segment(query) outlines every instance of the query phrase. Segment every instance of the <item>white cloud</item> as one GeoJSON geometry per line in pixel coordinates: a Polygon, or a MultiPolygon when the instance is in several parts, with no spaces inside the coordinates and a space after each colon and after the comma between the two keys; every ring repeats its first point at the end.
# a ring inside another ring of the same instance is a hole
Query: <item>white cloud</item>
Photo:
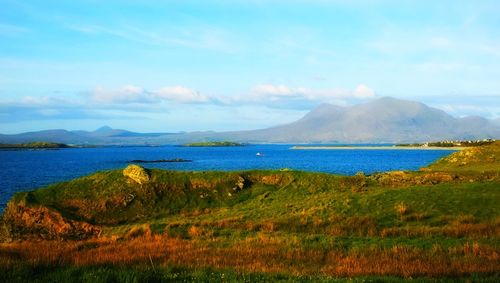
{"type": "Polygon", "coordinates": [[[116,90],[111,90],[100,87],[95,88],[90,94],[90,101],[95,103],[116,104],[128,104],[132,103],[145,104],[152,104],[164,102],[164,101],[188,104],[197,103],[209,103],[213,98],[186,87],[180,86],[167,86],[154,91],[148,91],[140,87],[128,85],[116,90]]]}
{"type": "Polygon", "coordinates": [[[356,98],[363,99],[367,99],[375,97],[375,93],[374,90],[363,84],[361,84],[356,87],[356,89],[352,92],[352,96],[356,98]]]}
{"type": "Polygon", "coordinates": [[[362,83],[353,89],[334,88],[330,89],[310,89],[302,87],[291,87],[284,85],[261,84],[254,87],[244,94],[240,95],[224,96],[207,95],[187,87],[178,85],[162,87],[156,90],[147,90],[141,87],[133,85],[127,85],[117,89],[112,89],[101,87],[97,87],[79,97],[68,98],[47,96],[36,97],[32,96],[25,96],[17,102],[10,102],[5,105],[14,105],[23,109],[39,110],[37,115],[50,116],[62,116],[56,111],[63,109],[69,110],[74,109],[80,109],[105,111],[112,110],[142,113],[162,112],[173,109],[172,105],[193,104],[212,106],[232,106],[240,108],[248,106],[297,110],[308,110],[321,103],[331,103],[339,105],[347,105],[359,100],[369,99],[375,97],[375,91],[362,83]]]}
{"type": "Polygon", "coordinates": [[[263,85],[258,85],[253,88],[253,90],[254,94],[259,95],[263,95],[282,96],[290,96],[297,92],[299,90],[293,90],[290,88],[286,86],[282,85],[278,85],[262,84],[263,85]]]}
{"type": "Polygon", "coordinates": [[[162,100],[166,100],[173,101],[181,103],[203,103],[208,102],[211,100],[209,97],[191,89],[181,86],[172,86],[170,87],[164,87],[157,91],[153,93],[154,97],[162,100]]]}
{"type": "Polygon", "coordinates": [[[102,87],[96,87],[91,93],[91,101],[99,103],[117,104],[140,103],[150,103],[155,102],[154,97],[143,89],[139,87],[131,85],[127,85],[118,90],[109,90],[102,87]]]}
{"type": "Polygon", "coordinates": [[[331,102],[332,100],[345,99],[367,99],[375,97],[375,93],[373,89],[363,84],[359,84],[354,90],[340,88],[324,89],[310,89],[302,87],[293,88],[283,85],[257,85],[253,90],[250,97],[253,100],[258,99],[275,101],[279,99],[284,99],[305,100],[323,102],[331,102]]]}

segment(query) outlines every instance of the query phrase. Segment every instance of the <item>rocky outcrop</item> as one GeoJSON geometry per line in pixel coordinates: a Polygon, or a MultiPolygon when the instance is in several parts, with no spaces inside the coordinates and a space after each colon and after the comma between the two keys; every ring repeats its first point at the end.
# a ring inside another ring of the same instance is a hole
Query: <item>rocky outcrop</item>
{"type": "Polygon", "coordinates": [[[238,191],[243,190],[246,185],[246,181],[242,176],[238,176],[237,180],[234,187],[233,186],[233,191],[238,191]]]}
{"type": "Polygon", "coordinates": [[[84,222],[65,219],[59,211],[42,206],[26,206],[20,202],[16,204],[11,202],[7,207],[3,219],[3,224],[7,238],[19,240],[31,238],[54,239],[83,239],[99,235],[101,231],[100,227],[84,222]]]}
{"type": "Polygon", "coordinates": [[[142,185],[142,184],[146,183],[150,180],[150,176],[146,169],[140,166],[131,164],[133,165],[131,165],[127,166],[123,171],[123,175],[127,177],[137,183],[142,185]]]}

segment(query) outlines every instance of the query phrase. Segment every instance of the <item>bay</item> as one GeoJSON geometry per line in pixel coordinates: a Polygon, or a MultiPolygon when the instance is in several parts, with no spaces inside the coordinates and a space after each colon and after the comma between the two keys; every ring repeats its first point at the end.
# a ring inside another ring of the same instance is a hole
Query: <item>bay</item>
{"type": "Polygon", "coordinates": [[[90,148],[73,148],[53,150],[0,150],[0,210],[4,209],[6,204],[15,192],[30,190],[94,173],[101,170],[117,169],[126,167],[133,160],[186,159],[192,162],[146,163],[140,165],[149,168],[157,168],[171,170],[200,171],[213,170],[229,171],[259,169],[278,169],[287,168],[297,170],[320,172],[347,175],[352,175],[362,171],[366,174],[394,170],[416,170],[433,162],[438,159],[451,153],[453,150],[378,150],[359,149],[349,150],[295,150],[289,149],[294,145],[248,145],[239,147],[189,147],[173,146],[151,147],[112,147],[90,148]]]}

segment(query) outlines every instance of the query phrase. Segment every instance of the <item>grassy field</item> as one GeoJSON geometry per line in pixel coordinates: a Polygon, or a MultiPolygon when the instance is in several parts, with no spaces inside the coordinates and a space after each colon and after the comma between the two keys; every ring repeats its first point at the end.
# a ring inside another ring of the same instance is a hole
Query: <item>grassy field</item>
{"type": "Polygon", "coordinates": [[[466,280],[492,282],[500,281],[500,150],[500,142],[457,152],[427,167],[415,172],[396,171],[369,175],[342,176],[294,171],[184,172],[145,170],[136,174],[145,174],[140,182],[134,181],[134,176],[124,176],[122,170],[106,171],[31,192],[15,194],[4,213],[0,230],[0,267],[8,282],[20,282],[37,277],[40,282],[55,281],[107,282],[208,281],[234,281],[333,282],[349,280],[375,282],[417,278],[417,282],[466,280]]]}

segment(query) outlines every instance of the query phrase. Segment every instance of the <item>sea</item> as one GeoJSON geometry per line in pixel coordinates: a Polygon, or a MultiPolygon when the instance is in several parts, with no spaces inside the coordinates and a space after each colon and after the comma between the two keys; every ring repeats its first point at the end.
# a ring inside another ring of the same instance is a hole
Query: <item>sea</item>
{"type": "Polygon", "coordinates": [[[290,148],[294,145],[279,145],[259,144],[231,147],[190,147],[174,146],[71,148],[51,150],[0,150],[0,212],[4,209],[7,202],[16,192],[32,190],[54,183],[64,181],[91,174],[97,171],[124,168],[134,160],[184,159],[192,162],[152,163],[145,163],[140,165],[149,168],[157,168],[169,170],[196,171],[216,170],[227,171],[258,169],[281,169],[286,168],[305,171],[321,172],[344,175],[353,175],[360,171],[369,174],[392,170],[416,170],[433,162],[438,159],[451,153],[454,150],[391,150],[389,146],[387,150],[370,150],[364,149],[342,150],[295,150],[290,148]]]}

